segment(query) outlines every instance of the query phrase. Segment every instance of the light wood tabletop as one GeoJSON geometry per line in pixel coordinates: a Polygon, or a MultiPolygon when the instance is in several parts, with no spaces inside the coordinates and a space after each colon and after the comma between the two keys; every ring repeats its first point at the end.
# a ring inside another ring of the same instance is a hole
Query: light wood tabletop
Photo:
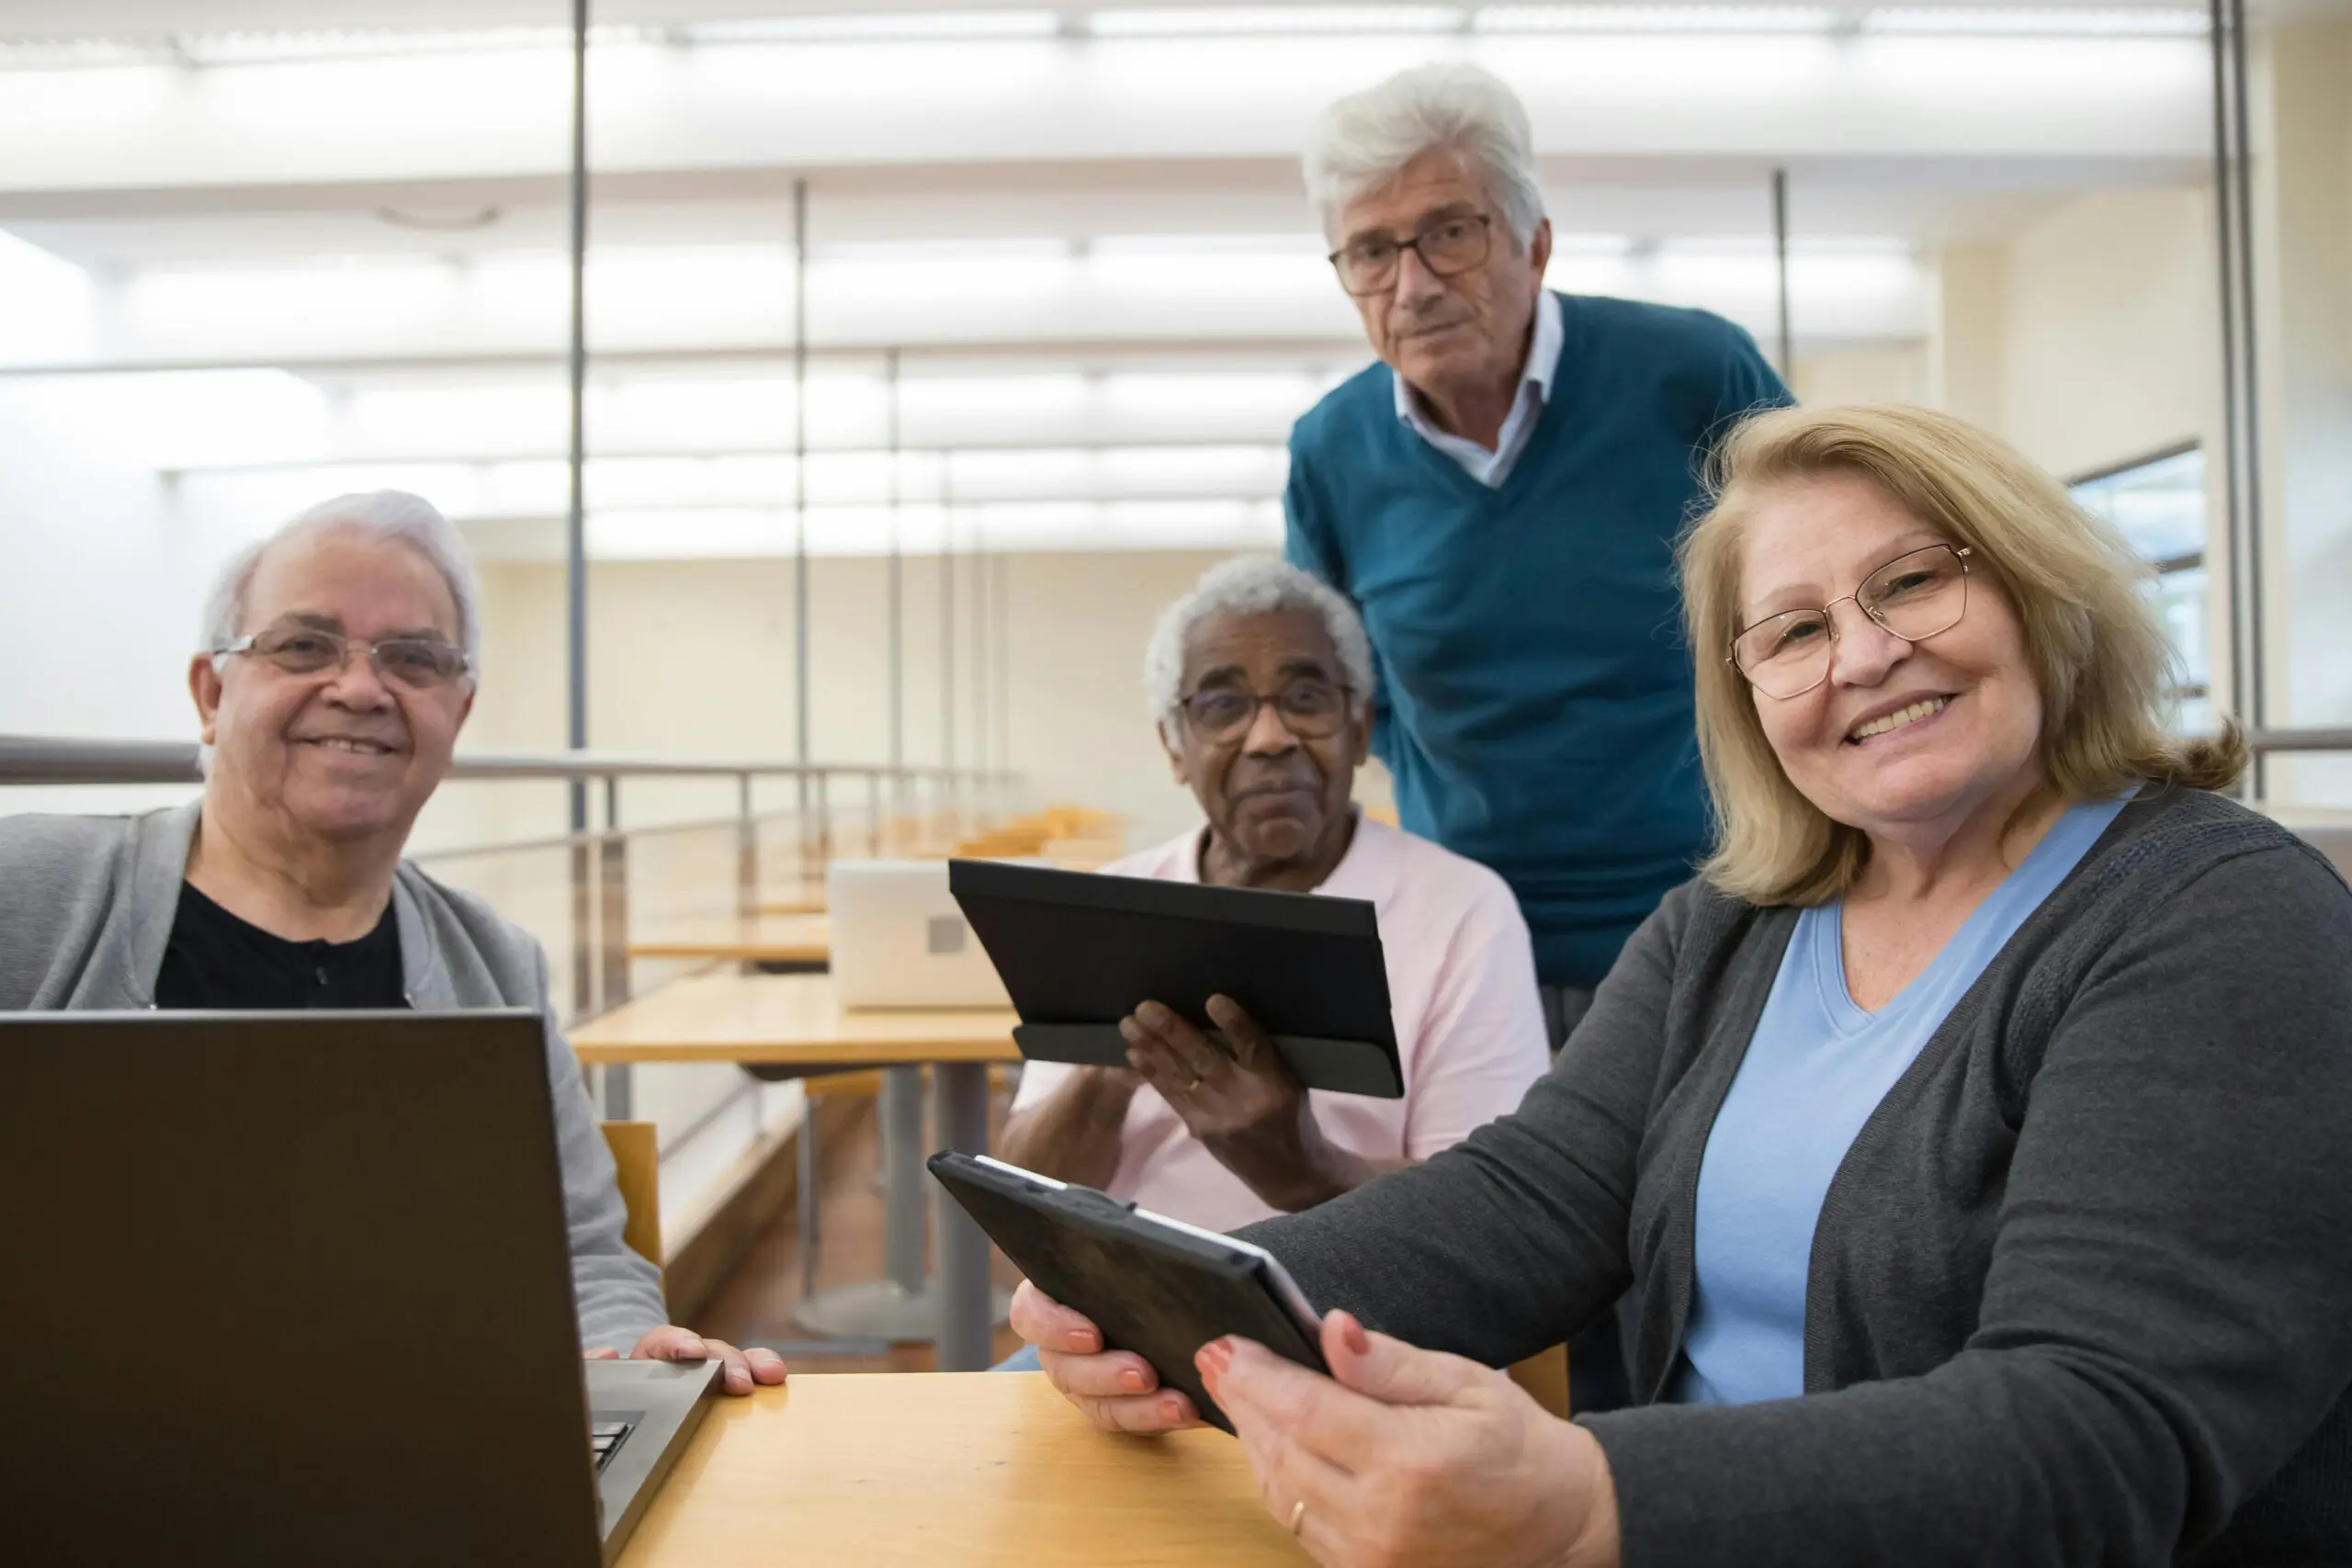
{"type": "Polygon", "coordinates": [[[829,917],[821,913],[763,914],[662,923],[631,938],[628,948],[632,958],[819,964],[830,963],[831,943],[829,917]]]}
{"type": "Polygon", "coordinates": [[[790,1562],[907,1568],[1301,1568],[1310,1560],[1263,1507],[1238,1442],[1205,1429],[1147,1440],[1099,1433],[1053,1392],[1041,1374],[797,1374],[786,1386],[718,1403],[681,1459],[619,1560],[620,1568],[723,1568],[790,1562]]]}
{"type": "Polygon", "coordinates": [[[720,972],[688,976],[645,994],[573,1030],[568,1038],[581,1061],[591,1065],[687,1062],[775,1063],[860,1066],[933,1062],[989,1062],[1019,1060],[1011,1033],[1019,1018],[1012,1010],[842,1010],[830,975],[765,975],[720,972]]]}

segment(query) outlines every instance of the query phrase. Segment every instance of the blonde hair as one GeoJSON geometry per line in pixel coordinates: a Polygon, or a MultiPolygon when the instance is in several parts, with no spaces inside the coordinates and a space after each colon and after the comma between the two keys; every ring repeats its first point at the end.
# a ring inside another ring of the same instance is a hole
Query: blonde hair
{"type": "Polygon", "coordinates": [[[1717,846],[1700,871],[1724,893],[1758,904],[1818,905],[1849,888],[1868,858],[1866,835],[1826,816],[1791,783],[1767,739],[1747,680],[1724,657],[1738,628],[1743,532],[1761,499],[1792,486],[1835,475],[1861,479],[1953,544],[1970,548],[1970,571],[1993,582],[2015,608],[2044,712],[2039,755],[2047,788],[2027,807],[2112,795],[2137,779],[2201,789],[2228,788],[2245,770],[2246,749],[2234,724],[2216,739],[2180,739],[2166,732],[2167,684],[2177,660],[2143,589],[2149,570],[2117,530],[2076,506],[2062,485],[2003,441],[1952,416],[1912,406],[1768,411],[1741,423],[1715,455],[1711,507],[1684,536],[1679,549],[1687,626],[1695,664],[1697,735],[1717,826],[1717,846]]]}

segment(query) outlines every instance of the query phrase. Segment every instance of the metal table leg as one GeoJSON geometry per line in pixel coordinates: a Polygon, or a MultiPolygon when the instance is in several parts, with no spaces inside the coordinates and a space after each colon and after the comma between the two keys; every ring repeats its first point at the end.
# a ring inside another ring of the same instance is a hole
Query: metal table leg
{"type": "MultiPolygon", "coordinates": [[[[986,1236],[951,1196],[934,1186],[933,1198],[939,1263],[940,1321],[934,1365],[942,1371],[980,1371],[992,1364],[994,1311],[989,1281],[989,1247],[986,1236]]],[[[937,1064],[933,1069],[938,1089],[939,1142],[943,1148],[976,1155],[988,1152],[989,1069],[986,1063],[937,1064]]]]}
{"type": "Polygon", "coordinates": [[[924,1194],[930,1183],[923,1164],[923,1075],[921,1066],[906,1066],[887,1068],[877,1108],[886,1185],[886,1268],[888,1278],[906,1294],[919,1293],[924,1285],[924,1194]]]}
{"type": "MultiPolygon", "coordinates": [[[[882,1137],[886,1188],[886,1277],[824,1292],[805,1301],[794,1314],[800,1325],[818,1334],[842,1338],[911,1343],[936,1341],[941,1332],[941,1291],[925,1278],[924,1194],[934,1188],[924,1167],[922,1067],[910,1066],[887,1068],[877,1115],[882,1137]]],[[[941,1078],[941,1137],[945,1147],[967,1147],[949,1139],[953,1115],[948,1081],[941,1078]]],[[[988,1096],[987,1069],[978,1069],[978,1150],[986,1147],[988,1096]]],[[[992,1323],[1002,1319],[1004,1298],[989,1296],[989,1325],[978,1341],[982,1355],[992,1341],[992,1323]]],[[[941,1259],[944,1284],[947,1245],[943,1238],[941,1259]]],[[[985,1237],[982,1242],[982,1284],[986,1282],[985,1237]]],[[[957,1209],[955,1220],[969,1226],[957,1209]]]]}

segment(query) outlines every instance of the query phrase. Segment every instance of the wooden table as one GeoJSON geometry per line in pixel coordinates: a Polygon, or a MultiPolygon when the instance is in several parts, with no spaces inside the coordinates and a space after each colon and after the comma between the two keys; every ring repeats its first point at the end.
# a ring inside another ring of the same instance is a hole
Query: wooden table
{"type": "Polygon", "coordinates": [[[619,1560],[619,1568],[716,1568],[796,1563],[895,1568],[1305,1568],[1310,1560],[1261,1504],[1239,1445],[1220,1432],[1198,1431],[1144,1440],[1098,1433],[1053,1392],[1041,1374],[796,1374],[786,1387],[718,1404],[681,1459],[619,1560]]]}
{"type": "Polygon", "coordinates": [[[821,913],[780,914],[763,913],[747,917],[728,917],[659,924],[630,939],[628,950],[631,958],[651,960],[713,960],[735,963],[778,963],[821,965],[830,963],[831,946],[829,917],[821,913]]]}
{"type": "Polygon", "coordinates": [[[933,1190],[922,1165],[921,1073],[928,1065],[938,1090],[937,1146],[976,1154],[988,1150],[989,1065],[1021,1059],[1011,1036],[1018,1016],[1010,1010],[842,1010],[829,975],[749,975],[725,971],[689,976],[634,999],[573,1031],[570,1039],[582,1064],[624,1069],[638,1063],[783,1064],[807,1069],[886,1067],[892,1086],[882,1110],[888,1209],[885,1232],[889,1277],[846,1298],[809,1303],[802,1320],[834,1332],[936,1338],[936,1363],[948,1371],[974,1371],[989,1364],[995,1306],[989,1286],[988,1240],[952,1199],[933,1190]],[[922,1261],[922,1195],[931,1191],[938,1262],[936,1290],[925,1289],[922,1261]]]}

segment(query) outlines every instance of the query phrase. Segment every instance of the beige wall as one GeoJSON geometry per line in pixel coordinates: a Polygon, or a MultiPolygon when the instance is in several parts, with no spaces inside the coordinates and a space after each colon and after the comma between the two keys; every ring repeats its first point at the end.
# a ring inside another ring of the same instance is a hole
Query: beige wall
{"type": "Polygon", "coordinates": [[[1924,344],[1907,344],[1799,355],[1792,375],[1792,389],[1802,403],[1814,406],[1883,402],[1922,403],[1930,400],[1929,348],[1924,344]]]}
{"type": "Polygon", "coordinates": [[[2008,246],[1999,286],[1998,426],[2041,464],[2066,477],[2134,459],[2179,442],[2201,439],[2212,448],[2219,418],[2218,291],[2210,198],[2201,189],[2105,191],[2069,202],[2019,233],[2008,246]]]}
{"type": "MultiPolygon", "coordinates": [[[[1035,803],[1069,799],[1133,815],[1136,843],[1190,825],[1191,801],[1171,781],[1157,748],[1140,685],[1143,648],[1158,614],[1220,555],[1204,552],[1012,555],[1007,562],[1011,660],[1010,761],[1035,803]]],[[[591,744],[597,750],[690,757],[791,758],[794,754],[792,565],[786,559],[596,563],[590,572],[591,744]]],[[[888,567],[880,558],[820,557],[810,564],[811,755],[817,761],[875,762],[888,757],[888,567]]],[[[483,751],[554,748],[563,741],[563,575],[560,565],[501,563],[485,570],[486,682],[466,742],[483,751]]],[[[934,765],[942,755],[939,562],[933,558],[905,562],[905,756],[910,764],[934,765]]],[[[634,785],[624,802],[625,821],[642,822],[732,811],[731,784],[634,785]]],[[[973,763],[971,563],[958,559],[956,746],[959,764],[973,763]]],[[[503,785],[492,820],[507,831],[543,830],[558,797],[520,802],[503,785]]],[[[786,791],[776,787],[763,803],[783,804],[786,791]]]]}

